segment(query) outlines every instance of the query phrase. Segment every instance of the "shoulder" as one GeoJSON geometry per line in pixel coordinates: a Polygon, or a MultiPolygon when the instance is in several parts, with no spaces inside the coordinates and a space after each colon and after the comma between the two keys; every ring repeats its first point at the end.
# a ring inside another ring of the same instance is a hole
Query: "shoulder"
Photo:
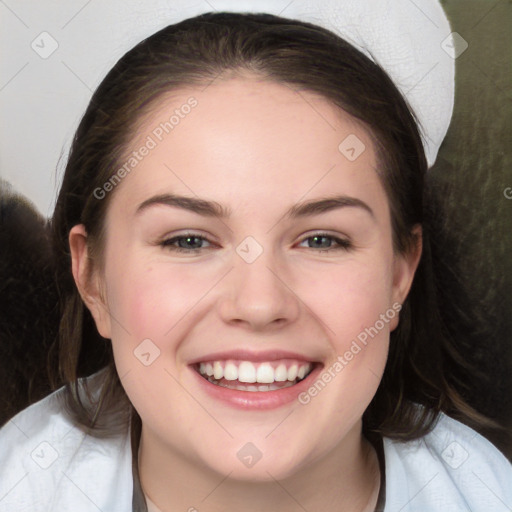
{"type": "Polygon", "coordinates": [[[0,511],[33,512],[52,510],[72,510],[79,512],[99,509],[120,512],[131,511],[132,494],[131,451],[128,435],[104,439],[99,439],[88,435],[74,424],[64,409],[64,388],[62,388],[20,412],[0,429],[0,511]]]}
{"type": "Polygon", "coordinates": [[[489,441],[472,429],[447,415],[441,414],[435,427],[429,434],[418,440],[407,442],[395,441],[385,438],[384,444],[386,467],[386,511],[398,510],[402,512],[452,510],[479,512],[501,512],[510,511],[512,506],[512,465],[500,451],[489,441]]]}

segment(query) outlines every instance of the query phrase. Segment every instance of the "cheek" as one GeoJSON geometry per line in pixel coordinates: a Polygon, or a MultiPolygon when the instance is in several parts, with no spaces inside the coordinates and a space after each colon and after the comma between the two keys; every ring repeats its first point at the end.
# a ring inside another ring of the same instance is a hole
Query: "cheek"
{"type": "Polygon", "coordinates": [[[389,344],[389,333],[397,314],[391,303],[392,277],[391,263],[385,257],[377,261],[354,261],[347,265],[334,266],[328,275],[316,276],[322,281],[316,289],[316,294],[305,300],[315,304],[315,309],[326,328],[326,333],[331,344],[332,358],[326,365],[320,380],[327,381],[328,392],[324,394],[324,384],[320,383],[311,391],[312,395],[304,397],[305,401],[320,394],[324,397],[317,402],[319,406],[324,399],[333,401],[331,409],[341,422],[345,422],[347,414],[353,413],[355,418],[362,413],[375,393],[385,366],[389,344]]]}
{"type": "MultiPolygon", "coordinates": [[[[132,259],[126,260],[123,268],[111,273],[108,290],[110,308],[112,313],[112,342],[115,364],[125,390],[139,414],[156,422],[162,421],[161,415],[168,414],[163,412],[166,402],[166,395],[162,390],[174,393],[176,399],[180,399],[181,387],[174,381],[173,377],[179,380],[181,369],[178,350],[182,340],[186,338],[190,326],[188,319],[199,299],[206,293],[211,281],[204,273],[189,267],[158,263],[143,262],[134,255],[132,259]]],[[[180,411],[184,413],[189,405],[186,401],[180,402],[180,411]]],[[[165,417],[164,421],[171,421],[172,418],[165,417]]]]}
{"type": "Polygon", "coordinates": [[[109,290],[114,306],[116,317],[136,339],[153,338],[162,342],[169,337],[169,332],[188,312],[205,292],[211,280],[200,271],[182,266],[137,262],[134,257],[133,265],[127,266],[131,271],[119,273],[113,277],[109,290]]]}
{"type": "Polygon", "coordinates": [[[384,258],[379,261],[359,260],[348,261],[320,272],[307,272],[301,277],[303,290],[300,294],[304,300],[322,319],[328,333],[341,351],[345,344],[355,337],[366,328],[372,325],[391,307],[392,285],[392,275],[391,264],[384,258]]]}

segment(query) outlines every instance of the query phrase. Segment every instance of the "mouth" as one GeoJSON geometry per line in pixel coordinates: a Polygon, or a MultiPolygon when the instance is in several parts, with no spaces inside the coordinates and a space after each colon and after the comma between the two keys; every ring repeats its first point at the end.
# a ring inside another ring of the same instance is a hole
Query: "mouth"
{"type": "Polygon", "coordinates": [[[269,361],[255,362],[244,360],[220,360],[202,361],[193,365],[196,372],[204,379],[214,385],[236,391],[251,392],[261,392],[266,393],[294,387],[308,377],[316,367],[318,363],[289,359],[282,359],[269,361]]]}
{"type": "Polygon", "coordinates": [[[217,404],[221,403],[230,407],[244,411],[270,410],[295,403],[301,393],[305,392],[322,370],[325,364],[302,354],[278,349],[259,351],[237,348],[233,350],[213,353],[189,361],[189,367],[198,387],[197,391],[209,399],[213,399],[217,404]]]}

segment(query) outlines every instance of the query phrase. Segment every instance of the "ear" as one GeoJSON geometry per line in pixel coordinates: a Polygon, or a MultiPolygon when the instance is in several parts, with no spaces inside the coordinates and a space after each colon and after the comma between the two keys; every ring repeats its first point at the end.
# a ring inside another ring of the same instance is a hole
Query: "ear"
{"type": "MultiPolygon", "coordinates": [[[[420,225],[415,225],[412,231],[414,237],[414,241],[411,247],[407,253],[396,255],[393,266],[392,304],[398,304],[402,305],[406,298],[412,285],[413,279],[421,257],[422,251],[422,230],[420,225]]],[[[392,331],[398,326],[398,315],[390,322],[392,331]]]]}
{"type": "Polygon", "coordinates": [[[92,261],[88,254],[87,235],[84,224],[78,224],[71,229],[69,235],[69,243],[72,261],[72,272],[78,290],[84,302],[90,311],[95,321],[99,333],[103,338],[111,339],[111,330],[110,315],[106,299],[106,295],[103,290],[101,280],[96,271],[91,267],[92,261]]]}

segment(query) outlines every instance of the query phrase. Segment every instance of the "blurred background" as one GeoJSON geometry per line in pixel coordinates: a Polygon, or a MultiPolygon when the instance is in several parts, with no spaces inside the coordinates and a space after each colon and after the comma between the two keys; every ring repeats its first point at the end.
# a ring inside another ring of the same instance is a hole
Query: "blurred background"
{"type": "MultiPolygon", "coordinates": [[[[459,334],[458,341],[482,372],[475,380],[475,387],[467,393],[467,397],[477,409],[502,420],[512,429],[512,198],[512,2],[507,0],[442,0],[442,4],[452,26],[468,43],[468,48],[456,59],[456,88],[454,112],[451,124],[435,165],[430,172],[430,181],[435,197],[434,226],[438,227],[437,249],[442,267],[442,276],[448,284],[448,292],[444,298],[445,316],[453,315],[459,334]],[[468,311],[464,317],[456,309],[468,311]]],[[[512,447],[508,446],[508,453],[512,456],[512,447]]]]}

